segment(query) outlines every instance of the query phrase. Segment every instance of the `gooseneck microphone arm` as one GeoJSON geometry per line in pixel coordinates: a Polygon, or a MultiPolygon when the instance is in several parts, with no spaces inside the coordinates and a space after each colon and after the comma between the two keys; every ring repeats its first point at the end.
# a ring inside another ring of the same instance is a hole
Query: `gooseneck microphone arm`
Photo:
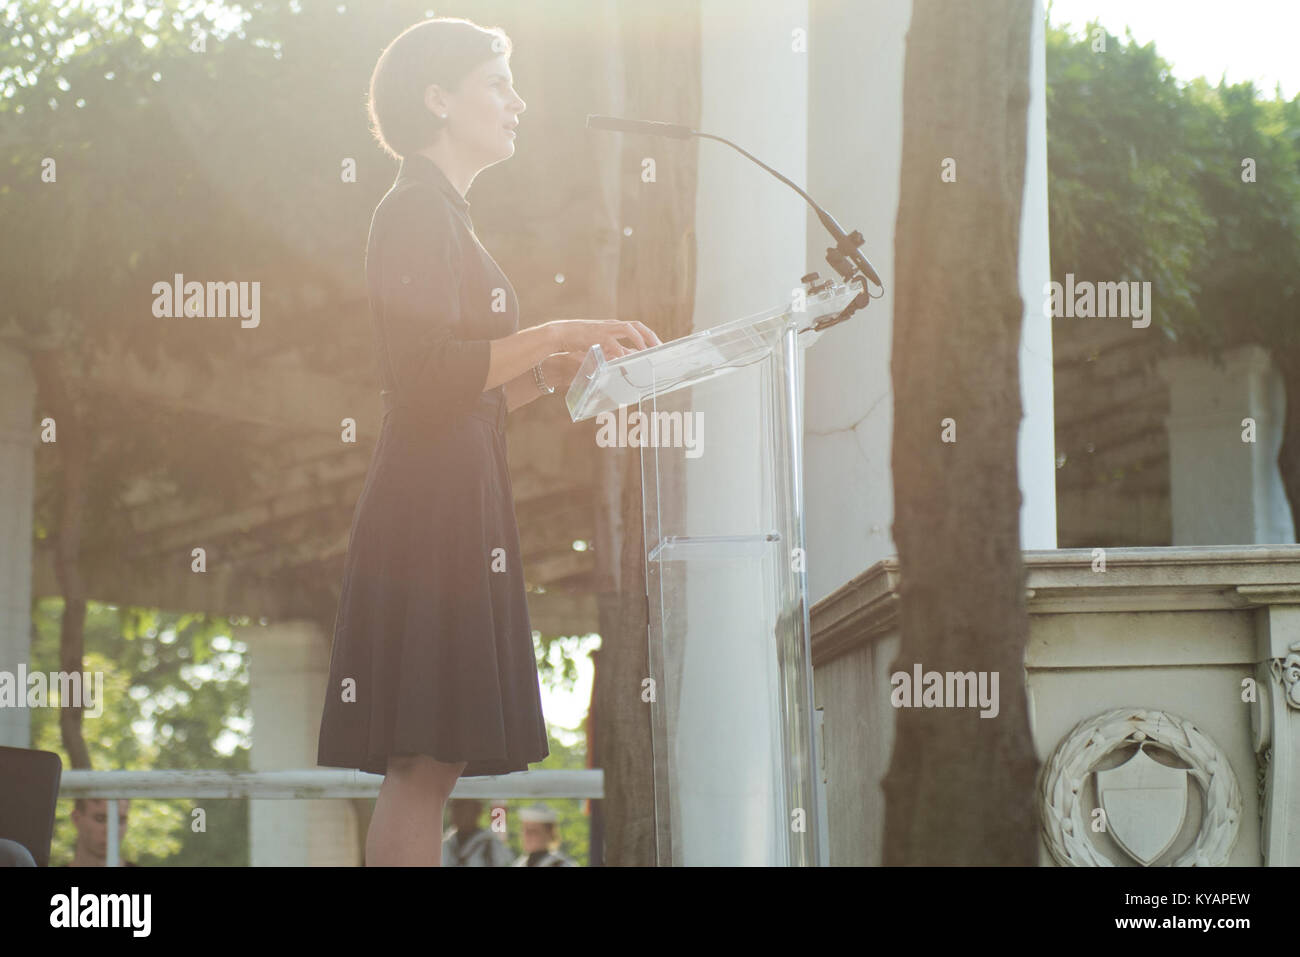
{"type": "MultiPolygon", "coordinates": [[[[635,133],[681,139],[695,137],[712,139],[730,146],[794,190],[808,203],[836,244],[827,248],[827,263],[849,283],[855,278],[855,269],[883,291],[883,284],[875,270],[860,249],[864,239],[858,230],[847,235],[833,217],[828,213],[800,187],[738,145],[722,137],[700,132],[682,125],[653,121],[633,120],[601,115],[588,114],[587,128],[635,133]]],[[[870,298],[864,290],[834,322],[841,321],[866,304],[870,298]]]]}

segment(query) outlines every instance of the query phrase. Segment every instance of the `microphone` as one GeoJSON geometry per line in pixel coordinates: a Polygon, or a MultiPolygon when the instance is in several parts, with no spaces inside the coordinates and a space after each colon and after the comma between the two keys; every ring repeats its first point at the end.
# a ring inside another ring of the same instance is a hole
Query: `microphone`
{"type": "Polygon", "coordinates": [[[847,235],[836,221],[799,186],[736,144],[722,137],[696,131],[686,126],[664,122],[627,119],[605,115],[587,114],[587,128],[594,129],[686,139],[696,136],[721,142],[733,148],[797,192],[810,205],[825,228],[836,241],[836,245],[827,249],[827,261],[848,282],[852,282],[854,275],[853,264],[872,282],[883,290],[883,284],[875,270],[860,249],[864,239],[857,230],[847,235]]]}
{"type": "Polygon", "coordinates": [[[685,126],[662,122],[625,119],[611,116],[587,114],[587,128],[623,132],[640,133],[682,139],[690,138],[696,132],[685,126]]]}

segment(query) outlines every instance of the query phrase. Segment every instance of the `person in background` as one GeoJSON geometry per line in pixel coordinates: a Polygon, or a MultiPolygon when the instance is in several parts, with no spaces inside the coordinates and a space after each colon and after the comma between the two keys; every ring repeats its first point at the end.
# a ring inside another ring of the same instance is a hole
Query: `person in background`
{"type": "MultiPolygon", "coordinates": [[[[76,847],[70,866],[106,866],[107,842],[108,802],[104,799],[91,798],[83,799],[78,798],[75,803],[71,818],[78,832],[76,847]]],[[[127,829],[129,806],[129,799],[118,799],[117,803],[119,819],[118,833],[119,847],[127,829]]],[[[122,860],[120,866],[138,866],[133,862],[122,860]]]]}
{"type": "Polygon", "coordinates": [[[450,814],[453,826],[444,834],[442,841],[442,866],[508,866],[511,862],[511,850],[489,830],[482,829],[479,824],[483,802],[475,799],[457,799],[450,802],[450,814]]]}
{"type": "Polygon", "coordinates": [[[523,829],[523,853],[514,862],[514,866],[577,866],[571,859],[559,853],[558,817],[553,810],[540,803],[521,810],[519,814],[523,829]]]}

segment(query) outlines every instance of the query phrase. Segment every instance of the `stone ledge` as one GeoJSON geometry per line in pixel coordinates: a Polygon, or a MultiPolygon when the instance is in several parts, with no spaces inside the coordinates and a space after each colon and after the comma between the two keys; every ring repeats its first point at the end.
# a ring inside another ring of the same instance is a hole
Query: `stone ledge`
{"type": "MultiPolygon", "coordinates": [[[[1032,550],[1024,552],[1029,615],[1061,613],[1229,610],[1300,604],[1300,545],[1264,545],[1256,546],[1195,546],[1104,548],[1106,572],[1093,572],[1093,549],[1032,550]]],[[[876,641],[897,627],[901,566],[896,555],[878,561],[811,607],[810,611],[813,666],[820,665],[860,645],[876,641]]]]}

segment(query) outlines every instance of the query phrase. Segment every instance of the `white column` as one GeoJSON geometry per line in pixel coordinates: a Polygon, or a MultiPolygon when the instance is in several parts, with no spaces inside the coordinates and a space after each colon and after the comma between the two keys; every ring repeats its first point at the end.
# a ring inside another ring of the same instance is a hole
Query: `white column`
{"type": "Polygon", "coordinates": [[[1053,549],[1057,548],[1054,419],[1054,379],[1051,319],[1042,317],[1043,289],[1051,277],[1047,171],[1045,14],[1041,0],[1035,0],[1030,52],[1030,99],[1027,121],[1027,145],[1021,220],[1019,278],[1024,310],[1019,366],[1023,415],[1018,442],[1018,470],[1022,494],[1021,521],[1021,549],[1053,549]]]}
{"type": "Polygon", "coordinates": [[[1169,385],[1170,411],[1166,421],[1169,440],[1173,545],[1260,544],[1294,543],[1294,525],[1276,462],[1282,438],[1285,407],[1285,390],[1266,350],[1254,345],[1240,348],[1226,355],[1223,369],[1200,357],[1178,357],[1159,362],[1159,372],[1169,385]],[[1254,420],[1254,441],[1246,441],[1249,436],[1244,419],[1254,420]]]}
{"type": "MultiPolygon", "coordinates": [[[[885,293],[847,321],[832,327],[806,351],[804,463],[809,600],[813,604],[877,561],[897,552],[890,533],[894,504],[891,467],[893,399],[890,369],[893,318],[894,233],[900,188],[905,37],[912,16],[912,0],[815,0],[810,4],[811,24],[807,129],[808,191],[847,231],[860,230],[865,240],[861,249],[885,283],[885,293]]],[[[824,260],[829,237],[811,211],[806,219],[806,267],[825,278],[838,277],[824,260]]]]}
{"type": "MultiPolygon", "coordinates": [[[[16,672],[19,664],[30,665],[32,535],[32,514],[34,494],[34,468],[36,383],[26,356],[0,343],[0,671],[16,672]]],[[[0,708],[0,745],[30,748],[30,712],[25,708],[0,708]]]]}
{"type": "MultiPolygon", "coordinates": [[[[783,851],[785,837],[772,802],[778,771],[772,743],[777,733],[775,662],[754,654],[755,635],[768,628],[753,597],[755,566],[744,562],[693,563],[685,588],[690,638],[677,649],[681,670],[671,691],[679,706],[674,760],[681,830],[675,858],[686,865],[768,865],[783,851]],[[726,720],[719,720],[718,702],[727,702],[726,720]]],[[[807,180],[808,53],[792,51],[794,29],[810,29],[806,3],[781,0],[705,0],[701,7],[701,130],[729,138],[798,184],[807,180]]],[[[704,139],[699,142],[696,226],[698,248],[694,327],[700,329],[788,304],[806,269],[807,205],[798,194],[728,146],[704,139]]],[[[758,462],[761,432],[748,371],[695,391],[694,398],[709,397],[704,415],[704,456],[685,466],[686,504],[691,528],[714,534],[759,531],[749,525],[760,511],[760,481],[733,488],[722,479],[727,470],[709,466],[718,456],[730,462],[758,462]]]]}
{"type": "MultiPolygon", "coordinates": [[[[329,646],[318,625],[313,621],[297,620],[238,629],[238,637],[249,645],[253,726],[251,764],[254,770],[300,770],[316,768],[318,732],[329,665],[329,646]]],[[[360,864],[357,820],[350,801],[342,799],[301,800],[265,799],[250,801],[250,845],[252,866],[344,866],[360,864]]]]}

